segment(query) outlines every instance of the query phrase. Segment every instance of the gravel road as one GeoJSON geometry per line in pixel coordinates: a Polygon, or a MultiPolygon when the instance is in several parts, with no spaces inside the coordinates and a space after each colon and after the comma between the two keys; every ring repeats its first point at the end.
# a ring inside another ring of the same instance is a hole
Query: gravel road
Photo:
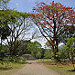
{"type": "Polygon", "coordinates": [[[47,68],[48,67],[46,67],[41,63],[34,62],[30,62],[26,64],[25,67],[24,67],[17,72],[12,74],[13,75],[59,75],[59,74],[52,70],[47,68]]]}

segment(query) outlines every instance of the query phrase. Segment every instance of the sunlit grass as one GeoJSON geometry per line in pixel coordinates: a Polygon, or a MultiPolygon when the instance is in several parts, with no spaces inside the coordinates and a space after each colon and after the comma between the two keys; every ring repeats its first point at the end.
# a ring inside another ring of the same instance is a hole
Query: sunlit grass
{"type": "Polygon", "coordinates": [[[61,75],[75,75],[75,71],[73,71],[73,67],[71,63],[71,65],[61,65],[57,64],[59,65],[46,65],[47,67],[57,72],[61,75]]]}
{"type": "Polygon", "coordinates": [[[42,62],[52,62],[52,60],[50,59],[38,59],[35,61],[42,62]]]}
{"type": "Polygon", "coordinates": [[[33,60],[28,60],[25,62],[53,62],[53,60],[49,59],[37,59],[33,60]]]}
{"type": "Polygon", "coordinates": [[[10,64],[6,63],[2,64],[0,62],[0,75],[11,75],[11,74],[16,72],[17,71],[21,68],[25,66],[25,64],[13,63],[8,63],[10,64]]]}
{"type": "MultiPolygon", "coordinates": [[[[51,59],[37,59],[36,61],[38,61],[38,62],[45,62],[47,67],[59,73],[60,75],[75,75],[75,71],[73,71],[74,68],[73,68],[73,65],[70,62],[68,64],[63,62],[63,61],[62,64],[60,63],[55,62],[55,60],[51,60],[51,59]],[[50,64],[50,65],[49,65],[50,64]],[[64,64],[64,65],[63,65],[64,64]]],[[[66,60],[67,61],[67,60],[66,60]]]]}

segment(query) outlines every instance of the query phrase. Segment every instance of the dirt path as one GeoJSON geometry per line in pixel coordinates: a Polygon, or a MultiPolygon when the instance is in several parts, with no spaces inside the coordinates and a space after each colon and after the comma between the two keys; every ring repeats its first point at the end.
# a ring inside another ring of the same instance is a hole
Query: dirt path
{"type": "Polygon", "coordinates": [[[26,66],[21,69],[17,72],[12,75],[60,75],[54,71],[47,68],[41,63],[34,62],[30,63],[30,61],[27,65],[26,63],[26,66]]]}

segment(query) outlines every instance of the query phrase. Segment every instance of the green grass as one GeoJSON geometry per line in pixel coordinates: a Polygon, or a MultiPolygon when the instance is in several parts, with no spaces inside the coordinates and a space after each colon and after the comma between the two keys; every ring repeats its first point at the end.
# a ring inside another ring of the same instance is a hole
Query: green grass
{"type": "Polygon", "coordinates": [[[28,60],[25,62],[54,62],[50,59],[37,59],[35,60],[28,60]]]}
{"type": "Polygon", "coordinates": [[[35,61],[40,62],[54,62],[54,60],[48,59],[38,59],[35,61]]]}
{"type": "Polygon", "coordinates": [[[10,64],[4,63],[3,66],[0,62],[0,75],[11,75],[11,74],[16,72],[17,71],[21,68],[25,66],[25,64],[13,63],[8,63],[10,64]]]}
{"type": "Polygon", "coordinates": [[[46,65],[47,67],[57,72],[61,75],[75,75],[75,71],[73,71],[73,66],[71,65],[46,65]]]}
{"type": "MultiPolygon", "coordinates": [[[[69,63],[69,66],[68,64],[64,65],[55,63],[55,60],[47,59],[38,59],[35,61],[41,62],[45,62],[47,65],[46,66],[51,69],[57,72],[61,75],[75,75],[75,71],[72,70],[74,69],[72,64],[69,63]],[[52,63],[54,65],[51,65],[52,63]],[[49,63],[50,65],[48,65],[49,63]],[[58,65],[55,65],[56,64],[58,65]]],[[[64,61],[63,63],[65,64],[64,61]]],[[[67,60],[66,59],[66,61],[67,61],[67,60]]]]}

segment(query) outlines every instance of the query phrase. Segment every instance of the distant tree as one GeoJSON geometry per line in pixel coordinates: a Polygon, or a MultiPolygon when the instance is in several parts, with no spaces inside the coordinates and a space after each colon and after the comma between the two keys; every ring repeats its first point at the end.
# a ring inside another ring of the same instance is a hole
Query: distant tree
{"type": "Polygon", "coordinates": [[[33,8],[33,12],[31,14],[31,18],[32,20],[39,29],[41,33],[47,40],[49,44],[49,46],[52,46],[55,58],[56,59],[59,61],[60,61],[57,54],[58,50],[58,43],[59,37],[63,32],[64,34],[65,28],[68,32],[67,26],[69,26],[67,25],[74,26],[75,22],[75,12],[73,8],[72,7],[68,7],[64,6],[60,3],[54,3],[54,2],[53,0],[51,4],[50,2],[50,5],[43,2],[42,2],[38,4],[34,7],[33,8]]]}
{"type": "Polygon", "coordinates": [[[41,59],[45,57],[45,53],[47,50],[43,48],[41,48],[41,59]]]}
{"type": "MultiPolygon", "coordinates": [[[[15,43],[16,51],[15,52],[17,53],[15,54],[20,56],[24,54],[29,53],[27,47],[27,45],[31,42],[28,40],[17,40],[15,43]]],[[[14,45],[11,47],[14,48],[14,45]]]]}
{"type": "Polygon", "coordinates": [[[41,44],[39,42],[35,41],[36,42],[30,42],[27,47],[28,51],[36,58],[41,58],[41,51],[40,47],[41,49],[41,44]]]}

